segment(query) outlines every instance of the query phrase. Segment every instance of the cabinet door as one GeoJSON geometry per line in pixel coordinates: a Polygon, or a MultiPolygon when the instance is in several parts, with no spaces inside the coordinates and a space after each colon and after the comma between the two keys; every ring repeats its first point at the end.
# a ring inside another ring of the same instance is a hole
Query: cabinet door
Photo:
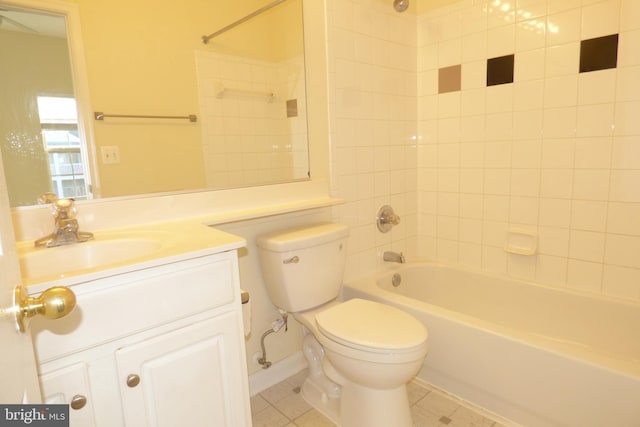
{"type": "Polygon", "coordinates": [[[173,427],[183,425],[192,427],[203,426],[250,426],[246,369],[242,362],[238,313],[233,311],[115,351],[126,425],[131,427],[154,426],[173,427]]]}
{"type": "Polygon", "coordinates": [[[92,427],[95,425],[94,421],[93,406],[87,374],[86,364],[82,363],[78,363],[73,365],[44,374],[40,376],[40,380],[44,403],[57,404],[70,404],[70,427],[92,427]]]}

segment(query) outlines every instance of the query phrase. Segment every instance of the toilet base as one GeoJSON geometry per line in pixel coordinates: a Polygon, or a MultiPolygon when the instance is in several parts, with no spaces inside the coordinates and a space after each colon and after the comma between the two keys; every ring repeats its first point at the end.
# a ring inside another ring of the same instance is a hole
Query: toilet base
{"type": "Polygon", "coordinates": [[[359,385],[350,381],[337,372],[325,356],[325,350],[312,334],[308,333],[303,339],[303,352],[308,363],[309,374],[302,386],[301,392],[304,400],[339,426],[348,427],[411,427],[412,423],[406,385],[388,389],[375,389],[359,385]]]}
{"type": "Polygon", "coordinates": [[[310,376],[304,381],[301,392],[303,399],[317,410],[336,424],[340,425],[339,419],[340,399],[340,395],[334,396],[327,394],[322,385],[317,382],[314,377],[310,376]]]}
{"type": "Polygon", "coordinates": [[[413,425],[406,387],[405,385],[392,389],[383,389],[383,390],[367,388],[351,383],[342,385],[341,407],[338,424],[345,427],[409,427],[413,425]]]}

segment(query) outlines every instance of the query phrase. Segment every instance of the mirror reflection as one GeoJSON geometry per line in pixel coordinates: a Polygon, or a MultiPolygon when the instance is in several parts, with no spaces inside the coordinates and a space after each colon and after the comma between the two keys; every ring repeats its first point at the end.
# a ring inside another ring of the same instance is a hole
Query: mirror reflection
{"type": "Polygon", "coordinates": [[[62,197],[84,199],[232,188],[309,179],[302,0],[252,0],[233,2],[189,0],[177,10],[174,3],[148,0],[103,2],[73,0],[78,4],[84,51],[69,53],[65,27],[75,23],[45,11],[21,10],[0,3],[0,49],[9,60],[0,61],[0,87],[0,143],[12,207],[36,204],[39,195],[50,190],[62,197]],[[72,64],[86,63],[89,99],[75,96],[72,64]],[[203,43],[202,38],[241,20],[238,24],[203,43]],[[161,118],[196,114],[196,121],[161,118]],[[90,117],[90,126],[83,132],[83,114],[90,117]],[[104,120],[93,120],[94,111],[105,112],[104,120]],[[108,115],[154,116],[154,118],[112,117],[108,115]],[[242,19],[270,5],[274,6],[243,21],[242,19]],[[82,61],[73,60],[76,54],[85,54],[82,61]]]}

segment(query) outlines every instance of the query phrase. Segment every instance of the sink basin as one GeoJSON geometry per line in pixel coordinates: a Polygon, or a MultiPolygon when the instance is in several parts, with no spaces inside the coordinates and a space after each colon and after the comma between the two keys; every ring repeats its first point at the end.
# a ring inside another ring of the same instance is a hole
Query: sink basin
{"type": "Polygon", "coordinates": [[[158,250],[161,246],[161,241],[150,238],[118,238],[101,240],[97,239],[86,242],[51,248],[40,248],[26,247],[19,251],[20,265],[23,279],[30,280],[45,277],[61,277],[74,272],[100,268],[147,256],[158,250]]]}

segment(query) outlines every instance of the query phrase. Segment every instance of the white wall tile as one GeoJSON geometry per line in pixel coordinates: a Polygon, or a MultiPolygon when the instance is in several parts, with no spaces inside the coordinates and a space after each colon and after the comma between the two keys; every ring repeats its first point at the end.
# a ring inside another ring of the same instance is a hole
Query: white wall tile
{"type": "Polygon", "coordinates": [[[640,110],[640,101],[636,101],[632,102],[620,102],[615,105],[615,128],[614,135],[640,135],[640,120],[637,120],[637,115],[640,110]]]}
{"type": "Polygon", "coordinates": [[[507,84],[499,85],[487,87],[485,92],[486,106],[486,111],[488,114],[505,112],[513,110],[513,85],[507,84]]]}
{"type": "Polygon", "coordinates": [[[635,268],[640,268],[640,237],[636,236],[627,236],[623,235],[607,234],[605,252],[605,261],[607,264],[635,268]]]}
{"type": "Polygon", "coordinates": [[[510,200],[510,214],[509,219],[511,224],[530,225],[535,226],[538,224],[539,210],[539,199],[536,197],[526,197],[512,196],[510,200]]]}
{"type": "Polygon", "coordinates": [[[543,227],[539,227],[539,239],[538,250],[541,254],[567,258],[569,250],[569,242],[570,230],[565,228],[543,227]]]}
{"type": "Polygon", "coordinates": [[[607,213],[608,203],[603,201],[596,201],[574,200],[573,199],[571,209],[571,228],[577,230],[603,232],[607,231],[607,213]]]}
{"type": "Polygon", "coordinates": [[[458,262],[465,267],[474,269],[479,270],[482,268],[482,246],[478,244],[464,242],[460,242],[459,249],[458,262]]]}
{"type": "Polygon", "coordinates": [[[611,164],[612,138],[608,137],[600,137],[598,138],[578,138],[575,148],[575,168],[591,168],[608,169],[611,164]]]}
{"type": "Polygon", "coordinates": [[[577,8],[550,15],[547,18],[547,35],[546,42],[548,46],[560,45],[571,42],[579,41],[581,33],[581,10],[577,8]]]}
{"type": "Polygon", "coordinates": [[[512,254],[507,254],[507,272],[510,276],[527,280],[531,280],[535,279],[537,262],[536,257],[531,257],[512,254]]]}
{"type": "Polygon", "coordinates": [[[635,0],[622,0],[621,2],[620,25],[620,29],[623,31],[640,28],[640,4],[635,0]]]}
{"type": "Polygon", "coordinates": [[[571,75],[567,76],[546,79],[544,90],[544,107],[548,108],[567,107],[577,105],[578,93],[578,75],[571,75]]]}
{"type": "Polygon", "coordinates": [[[480,88],[484,89],[486,86],[486,60],[481,60],[479,61],[474,61],[465,63],[462,65],[461,86],[463,90],[469,89],[480,88]]]}
{"type": "Polygon", "coordinates": [[[460,218],[478,219],[482,219],[484,211],[483,205],[484,201],[484,196],[480,194],[460,194],[460,218]]]}
{"type": "Polygon", "coordinates": [[[568,228],[571,223],[571,201],[567,199],[540,198],[539,224],[542,226],[568,228]]]}
{"type": "Polygon", "coordinates": [[[615,93],[617,73],[617,69],[611,69],[607,70],[601,70],[597,72],[579,73],[578,104],[590,104],[609,103],[615,101],[615,93]]]}
{"type": "Polygon", "coordinates": [[[543,134],[546,138],[556,138],[573,137],[576,133],[577,111],[576,107],[566,107],[564,108],[544,109],[543,134]]]}
{"type": "Polygon", "coordinates": [[[540,177],[540,173],[539,169],[511,169],[511,187],[510,191],[512,195],[519,196],[537,197],[539,195],[540,177]]]}
{"type": "Polygon", "coordinates": [[[582,30],[581,35],[583,40],[618,33],[620,26],[620,0],[606,0],[582,8],[582,30]]]}
{"type": "Polygon", "coordinates": [[[623,32],[619,35],[618,56],[618,67],[625,67],[637,65],[640,65],[640,49],[637,48],[640,46],[640,30],[632,30],[634,31],[623,32]]]}
{"type": "Polygon", "coordinates": [[[602,282],[602,275],[603,265],[599,263],[596,263],[579,260],[569,259],[568,263],[567,278],[567,286],[577,290],[591,292],[598,292],[601,290],[602,282]]]}
{"type": "Polygon", "coordinates": [[[489,246],[483,246],[482,251],[482,269],[488,272],[498,274],[502,274],[506,273],[507,265],[507,255],[502,248],[495,247],[489,246]]]}
{"type": "Polygon", "coordinates": [[[483,169],[479,168],[474,168],[472,169],[466,168],[460,170],[460,193],[476,194],[480,194],[484,193],[484,173],[483,169]]]}
{"type": "Polygon", "coordinates": [[[545,169],[541,171],[540,197],[557,198],[571,198],[573,186],[573,169],[545,169]]]}
{"type": "Polygon", "coordinates": [[[573,259],[595,262],[599,263],[603,261],[605,242],[605,234],[603,233],[577,230],[572,230],[570,236],[570,246],[569,257],[573,259]]]}
{"type": "Polygon", "coordinates": [[[511,152],[512,144],[508,142],[486,142],[484,145],[484,168],[509,168],[511,164],[511,152]]]}
{"type": "Polygon", "coordinates": [[[544,169],[568,169],[574,167],[576,146],[575,139],[571,138],[562,138],[560,139],[545,139],[542,143],[542,148],[541,167],[544,169]]]}
{"type": "Polygon", "coordinates": [[[611,202],[608,203],[607,226],[607,230],[609,233],[636,236],[640,236],[640,204],[636,203],[625,203],[611,202]]]}
{"type": "Polygon", "coordinates": [[[540,283],[552,285],[563,286],[566,282],[567,269],[568,259],[564,257],[559,257],[544,255],[537,255],[537,262],[535,280],[540,283]]]}
{"type": "Polygon", "coordinates": [[[613,170],[611,173],[611,181],[610,200],[620,202],[632,202],[636,203],[640,202],[640,170],[613,170]]]}
{"type": "Polygon", "coordinates": [[[510,192],[510,169],[484,169],[484,193],[492,195],[508,195],[510,192]]]}
{"type": "Polygon", "coordinates": [[[485,124],[486,138],[487,140],[502,141],[508,141],[512,139],[513,135],[513,112],[502,112],[504,113],[487,114],[485,124]]]}
{"type": "Polygon", "coordinates": [[[635,269],[609,265],[605,265],[604,268],[602,289],[605,294],[617,297],[636,299],[640,299],[640,269],[635,269]]]}
{"type": "Polygon", "coordinates": [[[462,45],[461,38],[455,38],[438,43],[438,67],[440,68],[460,64],[462,61],[462,45]]]}
{"type": "MultiPolygon", "coordinates": [[[[418,53],[418,67],[435,69],[438,65],[456,60],[462,64],[462,92],[439,98],[437,103],[426,97],[419,98],[420,142],[431,149],[418,153],[417,191],[421,196],[419,234],[427,239],[418,245],[423,252],[473,268],[530,279],[542,283],[640,300],[640,181],[640,2],[633,0],[519,0],[510,9],[502,10],[493,2],[462,1],[433,19],[418,18],[418,39],[423,44],[418,53]],[[618,68],[579,74],[580,40],[619,33],[618,68]],[[507,255],[502,249],[509,224],[530,225],[539,232],[539,255],[525,260],[507,255]],[[515,52],[514,83],[486,88],[486,58],[515,52]],[[432,44],[437,40],[439,63],[434,65],[432,44]],[[452,22],[447,29],[441,27],[446,20],[452,22]]],[[[420,74],[420,94],[435,93],[437,80],[433,72],[428,78],[420,74]]],[[[368,99],[359,94],[359,102],[346,112],[357,115],[368,99]]],[[[353,83],[360,84],[367,79],[355,79],[353,83]]]]}
{"type": "Polygon", "coordinates": [[[484,144],[470,142],[472,143],[460,143],[460,164],[461,168],[471,170],[477,168],[481,168],[484,164],[484,144]]]}
{"type": "Polygon", "coordinates": [[[614,114],[615,104],[611,103],[606,104],[586,105],[577,106],[577,130],[576,135],[584,137],[595,136],[605,136],[612,135],[614,131],[614,114]]]}
{"type": "Polygon", "coordinates": [[[462,63],[465,63],[480,60],[487,58],[487,40],[486,33],[471,33],[462,37],[462,63]]]}
{"type": "Polygon", "coordinates": [[[542,79],[545,75],[546,65],[546,49],[538,49],[524,52],[518,52],[517,59],[514,64],[514,81],[517,82],[528,80],[542,79]]]}
{"type": "Polygon", "coordinates": [[[482,35],[484,35],[487,28],[487,16],[486,5],[480,2],[477,3],[468,8],[464,8],[461,12],[462,33],[465,34],[483,32],[482,35]]]}
{"type": "Polygon", "coordinates": [[[459,226],[460,224],[460,233],[459,237],[461,242],[480,244],[482,243],[482,231],[483,225],[481,220],[475,219],[460,219],[459,226]]]}
{"type": "Polygon", "coordinates": [[[515,51],[515,25],[509,24],[510,25],[501,26],[490,29],[487,33],[487,58],[493,58],[511,54],[515,51]]]}
{"type": "Polygon", "coordinates": [[[634,67],[619,68],[617,74],[617,87],[615,92],[617,101],[631,101],[640,100],[640,66],[632,66],[634,67]]]}
{"type": "Polygon", "coordinates": [[[539,110],[517,111],[513,113],[513,136],[514,140],[529,140],[543,137],[542,136],[543,130],[543,112],[540,108],[539,110]]]}
{"type": "Polygon", "coordinates": [[[545,47],[546,27],[544,20],[536,19],[531,19],[529,20],[523,21],[516,23],[515,42],[515,52],[521,52],[545,47]]]}
{"type": "Polygon", "coordinates": [[[547,77],[551,77],[567,75],[574,75],[578,69],[579,63],[579,58],[580,44],[577,42],[548,47],[546,50],[545,67],[545,74],[547,77]]]}
{"type": "Polygon", "coordinates": [[[574,173],[573,192],[573,198],[583,200],[607,200],[609,193],[609,182],[611,172],[607,169],[576,169],[574,173]]]}
{"type": "Polygon", "coordinates": [[[503,221],[506,225],[506,221],[508,221],[510,204],[509,197],[497,195],[484,195],[483,200],[483,218],[488,221],[503,221]]]}
{"type": "Polygon", "coordinates": [[[512,145],[512,151],[511,168],[539,168],[540,166],[542,147],[542,142],[539,140],[531,140],[529,141],[522,141],[512,145]]]}

